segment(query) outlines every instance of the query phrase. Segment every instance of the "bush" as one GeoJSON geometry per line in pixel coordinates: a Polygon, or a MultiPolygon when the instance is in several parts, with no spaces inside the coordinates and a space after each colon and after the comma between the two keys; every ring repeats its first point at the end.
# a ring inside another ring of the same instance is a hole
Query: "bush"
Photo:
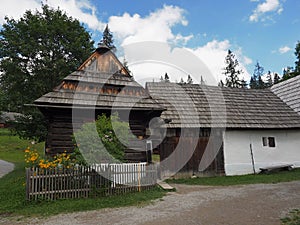
{"type": "Polygon", "coordinates": [[[129,141],[131,135],[128,123],[121,121],[116,113],[108,117],[104,114],[100,115],[96,121],[91,123],[87,123],[83,125],[81,129],[74,133],[74,137],[77,144],[77,150],[79,149],[88,164],[103,162],[111,163],[112,162],[117,162],[119,161],[124,162],[124,153],[129,141]]]}

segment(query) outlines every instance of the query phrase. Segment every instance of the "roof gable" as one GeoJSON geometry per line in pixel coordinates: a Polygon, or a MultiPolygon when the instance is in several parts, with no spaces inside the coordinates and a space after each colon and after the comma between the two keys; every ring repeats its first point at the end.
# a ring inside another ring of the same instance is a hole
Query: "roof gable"
{"type": "Polygon", "coordinates": [[[116,73],[121,74],[126,76],[130,76],[129,72],[127,70],[118,59],[112,51],[108,48],[104,47],[100,47],[77,69],[80,71],[88,71],[104,73],[114,74],[116,73]]]}
{"type": "Polygon", "coordinates": [[[136,82],[113,53],[106,47],[99,47],[79,68],[78,70],[70,74],[64,78],[61,84],[52,91],[35,100],[34,104],[40,107],[45,107],[68,108],[77,107],[107,109],[112,108],[144,110],[162,110],[161,106],[151,98],[142,86],[136,82]]]}

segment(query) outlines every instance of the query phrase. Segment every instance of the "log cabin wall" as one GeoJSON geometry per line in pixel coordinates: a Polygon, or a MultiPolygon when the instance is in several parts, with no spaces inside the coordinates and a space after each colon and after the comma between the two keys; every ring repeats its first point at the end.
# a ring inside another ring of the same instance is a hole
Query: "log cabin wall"
{"type": "MultiPolygon", "coordinates": [[[[186,135],[181,135],[181,128],[170,128],[168,132],[175,135],[170,135],[165,138],[162,143],[159,147],[160,160],[162,161],[169,157],[175,150],[178,145],[180,139],[181,139],[183,148],[177,150],[176,159],[171,163],[174,163],[174,166],[170,165],[170,168],[175,168],[176,163],[180,162],[180,158],[183,158],[186,153],[185,149],[192,148],[194,147],[192,143],[197,143],[193,153],[191,157],[188,161],[180,170],[174,177],[183,177],[195,175],[199,176],[224,175],[224,167],[223,144],[219,150],[219,152],[215,158],[211,163],[207,169],[203,171],[199,171],[199,165],[205,151],[212,151],[215,149],[208,149],[208,142],[216,143],[216,146],[210,144],[210,148],[218,148],[219,144],[218,143],[222,142],[222,135],[220,134],[212,136],[211,135],[210,129],[200,129],[200,136],[186,135]]],[[[190,134],[193,134],[192,128],[190,134]]]]}
{"type": "MultiPolygon", "coordinates": [[[[46,116],[49,123],[48,128],[48,134],[45,146],[45,150],[46,154],[53,155],[66,151],[70,153],[73,152],[76,144],[73,139],[73,134],[74,130],[80,129],[83,124],[89,122],[93,122],[100,115],[104,113],[107,117],[111,115],[111,110],[97,110],[93,112],[95,116],[91,118],[87,116],[83,117],[72,118],[72,109],[47,109],[44,113],[46,116]]],[[[136,138],[131,140],[129,145],[125,152],[125,159],[129,162],[142,162],[147,161],[146,150],[146,144],[143,140],[146,136],[146,129],[152,117],[159,116],[160,113],[155,112],[149,113],[149,111],[133,111],[128,115],[130,115],[129,122],[129,126],[132,133],[136,138]]],[[[118,112],[121,120],[126,120],[127,122],[128,118],[122,118],[122,115],[127,115],[128,112],[122,111],[118,112]]],[[[91,112],[86,109],[81,111],[79,115],[91,115],[91,112]]]]}

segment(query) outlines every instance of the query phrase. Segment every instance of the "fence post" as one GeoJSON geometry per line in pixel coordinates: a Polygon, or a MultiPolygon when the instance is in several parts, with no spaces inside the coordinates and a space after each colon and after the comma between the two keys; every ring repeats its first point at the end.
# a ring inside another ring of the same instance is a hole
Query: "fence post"
{"type": "Polygon", "coordinates": [[[139,163],[138,166],[138,191],[141,192],[141,163],[139,163]]]}
{"type": "Polygon", "coordinates": [[[31,190],[30,185],[30,172],[29,168],[26,168],[26,199],[29,200],[30,200],[30,196],[29,192],[30,194],[30,188],[31,190]]]}

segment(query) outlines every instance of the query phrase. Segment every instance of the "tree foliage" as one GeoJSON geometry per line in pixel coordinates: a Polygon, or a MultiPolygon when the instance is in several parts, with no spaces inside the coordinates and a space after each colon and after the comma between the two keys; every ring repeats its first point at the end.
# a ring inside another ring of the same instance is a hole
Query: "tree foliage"
{"type": "Polygon", "coordinates": [[[267,79],[265,83],[266,88],[267,87],[271,87],[273,85],[273,81],[271,71],[268,71],[267,75],[267,79]]]}
{"type": "MultiPolygon", "coordinates": [[[[26,11],[22,18],[17,20],[6,17],[0,35],[0,85],[3,96],[2,100],[5,106],[3,110],[20,112],[25,114],[28,122],[26,131],[26,123],[19,127],[23,129],[16,133],[21,135],[27,132],[31,133],[31,128],[36,126],[39,121],[34,120],[36,112],[32,113],[27,109],[25,113],[24,104],[29,104],[44,94],[51,91],[56,86],[60,83],[63,78],[78,68],[83,61],[89,56],[93,49],[93,42],[89,34],[79,22],[79,21],[68,16],[62,11],[58,9],[53,9],[43,4],[41,12],[26,11]]],[[[33,135],[25,135],[24,137],[33,135]]],[[[41,140],[41,137],[36,138],[41,140]]]]}
{"type": "Polygon", "coordinates": [[[87,58],[93,49],[93,43],[88,32],[80,25],[79,21],[67,16],[63,11],[51,9],[45,4],[40,12],[27,11],[20,20],[5,18],[6,22],[3,24],[3,28],[0,33],[0,69],[3,74],[0,81],[5,93],[7,97],[7,101],[11,104],[11,110],[18,111],[22,108],[24,104],[30,103],[37,98],[53,89],[67,75],[77,69],[80,64],[87,58]]]}
{"type": "Polygon", "coordinates": [[[251,89],[262,89],[266,87],[266,86],[263,80],[262,81],[262,77],[264,73],[264,68],[260,65],[258,61],[257,62],[255,65],[254,71],[252,76],[251,77],[249,85],[251,89]]]}
{"type": "Polygon", "coordinates": [[[228,53],[225,59],[226,68],[225,66],[224,71],[225,69],[224,74],[226,75],[225,86],[230,87],[235,87],[239,88],[242,87],[240,78],[239,77],[240,74],[242,74],[242,70],[237,67],[239,67],[239,63],[235,56],[231,50],[228,50],[228,53]]]}
{"type": "Polygon", "coordinates": [[[299,75],[300,73],[300,41],[298,41],[295,48],[295,53],[297,60],[295,63],[295,73],[296,71],[299,75]]]}
{"type": "Polygon", "coordinates": [[[191,76],[189,75],[188,74],[187,80],[187,84],[193,84],[193,80],[191,76]]]}
{"type": "Polygon", "coordinates": [[[109,25],[106,25],[105,30],[103,32],[102,36],[102,40],[100,42],[101,45],[104,45],[108,47],[109,49],[114,50],[116,49],[115,45],[113,44],[114,40],[113,39],[113,35],[108,26],[109,25]]]}
{"type": "Polygon", "coordinates": [[[83,125],[81,129],[74,133],[75,138],[80,150],[88,163],[110,162],[118,160],[124,161],[124,153],[127,145],[128,147],[129,140],[131,137],[129,130],[129,124],[120,120],[117,114],[114,114],[109,117],[103,114],[98,117],[95,123],[87,123],[83,125]],[[97,131],[95,133],[95,126],[97,131]],[[102,144],[99,144],[100,140],[102,144]]]}
{"type": "Polygon", "coordinates": [[[275,72],[274,76],[274,80],[273,83],[276,84],[280,82],[280,77],[277,72],[276,74],[275,72]]]}

